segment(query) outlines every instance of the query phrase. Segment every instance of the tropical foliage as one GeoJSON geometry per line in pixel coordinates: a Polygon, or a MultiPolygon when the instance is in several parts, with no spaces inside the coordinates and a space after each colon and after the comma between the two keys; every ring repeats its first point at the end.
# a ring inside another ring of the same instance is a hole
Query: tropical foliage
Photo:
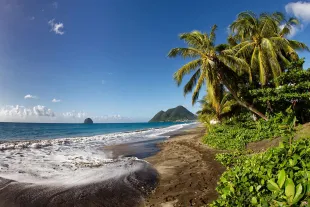
{"type": "Polygon", "coordinates": [[[302,67],[304,60],[300,60],[295,62],[281,75],[277,79],[279,86],[277,87],[268,87],[260,89],[256,89],[250,90],[250,95],[252,96],[254,103],[258,103],[262,106],[268,107],[270,113],[274,113],[282,111],[291,106],[293,110],[295,115],[300,122],[300,123],[304,123],[310,121],[310,69],[304,70],[302,67]]]}
{"type": "Polygon", "coordinates": [[[274,116],[270,118],[268,122],[263,120],[259,120],[255,122],[248,114],[241,115],[237,117],[232,118],[232,120],[228,120],[219,125],[208,127],[208,132],[203,139],[203,142],[207,144],[212,147],[219,149],[234,150],[241,150],[245,149],[247,143],[255,141],[259,141],[265,139],[278,137],[290,134],[294,131],[295,119],[291,109],[289,109],[285,112],[280,112],[274,116]]]}
{"type": "Polygon", "coordinates": [[[216,154],[216,159],[228,168],[222,176],[217,189],[220,197],[210,205],[213,206],[308,206],[310,201],[310,138],[295,142],[293,136],[297,123],[304,123],[310,121],[310,69],[304,71],[303,67],[304,59],[299,59],[298,51],[309,49],[305,44],[288,38],[294,26],[298,28],[299,22],[297,18],[287,18],[281,13],[263,13],[259,15],[247,11],[240,13],[230,26],[231,33],[227,39],[227,43],[215,44],[215,37],[216,26],[212,27],[210,34],[197,31],[181,34],[180,39],[185,41],[186,47],[172,49],[167,56],[172,57],[182,56],[190,61],[175,72],[174,78],[179,86],[186,75],[192,74],[189,80],[184,87],[184,95],[193,92],[192,99],[193,104],[198,100],[200,90],[206,85],[206,94],[200,102],[201,110],[197,112],[200,121],[207,124],[208,131],[202,140],[211,147],[227,151],[226,153],[216,154]],[[273,138],[281,138],[285,141],[278,147],[259,154],[253,152],[246,149],[248,143],[273,138]],[[221,123],[210,126],[209,121],[215,118],[221,123]],[[257,120],[257,116],[263,118],[257,120]]]}
{"type": "MultiPolygon", "coordinates": [[[[221,162],[227,166],[228,170],[221,176],[217,190],[220,195],[218,199],[211,204],[211,206],[271,206],[307,206],[310,201],[310,152],[309,147],[310,143],[310,139],[305,139],[297,141],[293,144],[285,143],[281,143],[279,147],[270,149],[264,153],[252,155],[240,155],[231,162],[230,156],[218,156],[221,162]]],[[[231,155],[236,157],[236,154],[231,155]]]]}
{"type": "Polygon", "coordinates": [[[221,118],[229,117],[239,109],[238,103],[234,100],[231,94],[224,91],[224,87],[221,93],[222,93],[219,99],[220,99],[219,110],[215,111],[210,102],[210,98],[207,96],[203,98],[203,99],[199,101],[202,107],[201,110],[197,111],[198,116],[201,121],[205,121],[206,119],[210,120],[214,119],[219,120],[223,119],[221,118]],[[204,116],[208,116],[208,118],[206,117],[204,116]]]}
{"type": "Polygon", "coordinates": [[[221,110],[222,88],[230,93],[239,105],[244,107],[248,110],[266,120],[269,120],[265,114],[268,108],[253,100],[253,99],[244,88],[252,89],[269,88],[273,88],[278,87],[281,83],[280,77],[291,63],[299,59],[297,52],[299,50],[309,50],[305,44],[294,40],[290,40],[288,37],[293,26],[299,26],[299,21],[293,17],[286,21],[284,14],[278,12],[270,14],[264,13],[257,15],[251,12],[242,12],[230,26],[231,34],[228,38],[228,43],[215,45],[216,31],[216,25],[213,26],[210,34],[195,31],[181,34],[180,39],[185,41],[188,47],[174,48],[168,54],[169,57],[175,57],[180,56],[184,58],[188,58],[189,62],[183,66],[174,74],[174,78],[179,86],[186,75],[193,74],[185,85],[183,90],[185,95],[192,92],[192,103],[194,104],[198,99],[200,90],[205,82],[206,85],[208,102],[215,112],[218,118],[220,118],[221,110]]]}
{"type": "MultiPolygon", "coordinates": [[[[293,61],[298,61],[298,55],[296,50],[308,49],[306,45],[295,40],[290,40],[286,38],[286,35],[290,34],[291,25],[299,25],[298,19],[292,18],[286,21],[284,15],[278,12],[271,14],[263,13],[258,16],[251,12],[243,12],[238,15],[238,18],[229,26],[233,34],[232,38],[235,39],[238,44],[224,53],[233,54],[238,57],[245,59],[251,67],[251,71],[254,79],[258,76],[260,85],[264,86],[268,84],[268,81],[278,77],[283,72],[286,65],[293,61]],[[284,27],[280,27],[286,23],[284,27]]],[[[279,85],[277,79],[275,79],[274,84],[279,85]]]]}

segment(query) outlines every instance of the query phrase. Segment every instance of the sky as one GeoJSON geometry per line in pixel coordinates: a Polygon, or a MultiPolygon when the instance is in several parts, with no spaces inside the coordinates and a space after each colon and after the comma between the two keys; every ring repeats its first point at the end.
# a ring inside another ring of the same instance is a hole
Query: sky
{"type": "MultiPolygon", "coordinates": [[[[263,0],[259,1],[238,0],[232,1],[219,0],[215,1],[199,0],[195,1],[185,0],[131,0],[103,0],[99,1],[89,0],[64,1],[32,0],[0,0],[0,121],[37,122],[80,122],[87,117],[91,117],[97,122],[140,122],[147,121],[158,111],[182,105],[195,113],[199,108],[199,104],[191,106],[191,95],[183,96],[182,86],[178,88],[173,79],[173,73],[186,62],[181,59],[167,59],[167,54],[171,48],[184,46],[183,42],[178,39],[178,34],[195,30],[209,32],[213,24],[218,24],[217,37],[217,43],[225,43],[228,32],[228,26],[240,12],[250,10],[256,13],[280,11],[290,16],[298,17],[301,21],[302,25],[294,30],[291,38],[310,44],[310,1],[263,0]]],[[[306,58],[305,68],[310,67],[310,53],[303,52],[299,55],[306,58]]],[[[201,97],[206,93],[201,90],[201,97]]]]}

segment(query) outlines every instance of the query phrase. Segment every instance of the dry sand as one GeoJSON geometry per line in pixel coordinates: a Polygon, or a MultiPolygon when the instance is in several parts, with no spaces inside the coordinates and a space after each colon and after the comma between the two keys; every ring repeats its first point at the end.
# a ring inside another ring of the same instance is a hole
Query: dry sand
{"type": "Polygon", "coordinates": [[[205,128],[201,127],[199,127],[187,131],[179,135],[173,137],[166,141],[159,144],[159,145],[162,150],[157,154],[146,159],[149,162],[155,167],[159,173],[160,177],[158,186],[151,196],[147,198],[144,205],[146,206],[159,207],[182,206],[186,207],[191,206],[204,206],[217,198],[217,193],[215,189],[219,178],[225,169],[221,164],[214,160],[215,154],[220,151],[209,148],[201,142],[202,137],[205,133],[205,128]]]}

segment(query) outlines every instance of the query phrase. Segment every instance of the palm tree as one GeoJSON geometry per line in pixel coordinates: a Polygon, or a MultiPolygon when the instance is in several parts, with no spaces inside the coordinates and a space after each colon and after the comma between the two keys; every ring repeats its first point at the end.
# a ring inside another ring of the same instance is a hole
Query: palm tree
{"type": "Polygon", "coordinates": [[[226,91],[223,91],[221,98],[220,105],[220,110],[218,111],[215,110],[210,103],[209,99],[207,95],[201,100],[199,102],[201,105],[201,110],[197,111],[197,114],[202,116],[205,115],[209,115],[213,117],[216,117],[217,120],[221,121],[222,118],[229,116],[237,109],[239,105],[238,104],[231,94],[226,91]]]}
{"type": "MultiPolygon", "coordinates": [[[[283,71],[289,62],[299,59],[296,50],[309,50],[305,44],[294,40],[287,39],[287,35],[291,32],[292,26],[300,24],[296,18],[292,18],[286,21],[284,15],[278,12],[271,14],[264,13],[259,16],[251,12],[241,12],[236,19],[230,26],[234,40],[238,44],[231,49],[226,50],[224,53],[229,54],[233,54],[237,57],[242,58],[248,62],[251,67],[251,72],[254,74],[258,72],[258,75],[261,86],[266,85],[270,79],[278,77],[283,71]]],[[[277,78],[274,85],[278,86],[277,78]]]]}
{"type": "Polygon", "coordinates": [[[231,81],[233,77],[236,73],[241,73],[245,71],[250,73],[250,68],[244,59],[237,57],[232,54],[226,54],[220,51],[223,49],[222,45],[215,46],[214,42],[216,37],[215,31],[218,26],[214,25],[209,35],[206,33],[202,33],[198,31],[194,31],[189,33],[184,33],[180,35],[180,39],[185,41],[188,47],[178,48],[173,48],[168,55],[170,57],[175,57],[180,56],[184,58],[191,58],[190,62],[181,67],[174,75],[174,78],[179,86],[180,86],[185,75],[194,72],[194,73],[190,79],[184,87],[184,94],[186,94],[193,91],[192,100],[192,105],[196,102],[199,96],[199,92],[203,84],[206,83],[207,93],[213,108],[219,113],[220,109],[220,98],[221,84],[223,84],[239,104],[261,117],[267,120],[266,116],[257,110],[250,104],[238,97],[233,81],[231,81]]]}

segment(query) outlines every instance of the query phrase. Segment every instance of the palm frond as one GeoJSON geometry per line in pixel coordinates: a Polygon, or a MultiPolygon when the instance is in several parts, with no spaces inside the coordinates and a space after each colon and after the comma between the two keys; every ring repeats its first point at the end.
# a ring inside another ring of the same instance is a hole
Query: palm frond
{"type": "Polygon", "coordinates": [[[179,87],[185,75],[190,73],[195,70],[199,67],[200,67],[201,63],[201,59],[197,59],[195,60],[194,60],[184,65],[178,70],[176,71],[178,72],[175,72],[173,77],[179,87]]]}
{"type": "Polygon", "coordinates": [[[200,51],[194,48],[174,48],[170,50],[168,54],[168,57],[173,58],[179,56],[183,57],[184,58],[195,58],[200,57],[200,53],[201,53],[200,51]]]}
{"type": "Polygon", "coordinates": [[[193,75],[184,87],[183,91],[184,95],[184,96],[189,93],[192,92],[193,89],[197,82],[197,81],[199,78],[201,74],[201,70],[199,68],[193,75]]]}
{"type": "Polygon", "coordinates": [[[260,49],[258,49],[258,55],[259,67],[260,81],[263,86],[266,85],[267,81],[267,77],[268,67],[267,58],[263,51],[260,49]]]}
{"type": "Polygon", "coordinates": [[[263,38],[262,43],[262,45],[261,43],[263,49],[266,53],[266,55],[268,58],[269,65],[273,74],[273,75],[275,82],[276,86],[278,86],[278,83],[276,78],[281,74],[281,68],[279,62],[277,58],[277,54],[273,45],[271,41],[267,38],[263,38]]]}
{"type": "Polygon", "coordinates": [[[303,50],[310,51],[309,47],[305,44],[295,40],[288,40],[289,43],[292,48],[296,50],[303,50]]]}
{"type": "Polygon", "coordinates": [[[209,43],[208,39],[206,42],[204,35],[205,37],[205,34],[203,34],[199,31],[193,31],[189,33],[184,33],[180,34],[180,39],[185,41],[189,46],[198,49],[203,48],[205,46],[209,44],[209,43]]]}
{"type": "Polygon", "coordinates": [[[206,76],[205,73],[206,75],[206,71],[203,69],[201,69],[201,73],[199,78],[196,84],[196,86],[192,95],[192,105],[194,105],[198,99],[199,97],[199,93],[202,86],[205,80],[206,76]]]}
{"type": "Polygon", "coordinates": [[[210,33],[209,39],[211,43],[214,43],[216,37],[215,32],[217,28],[217,25],[213,25],[213,26],[210,33]]]}
{"type": "Polygon", "coordinates": [[[231,55],[219,55],[218,58],[226,67],[230,68],[238,74],[240,75],[244,72],[248,73],[249,75],[249,79],[251,83],[252,80],[252,76],[251,69],[247,62],[244,59],[236,57],[237,56],[231,55]]]}

